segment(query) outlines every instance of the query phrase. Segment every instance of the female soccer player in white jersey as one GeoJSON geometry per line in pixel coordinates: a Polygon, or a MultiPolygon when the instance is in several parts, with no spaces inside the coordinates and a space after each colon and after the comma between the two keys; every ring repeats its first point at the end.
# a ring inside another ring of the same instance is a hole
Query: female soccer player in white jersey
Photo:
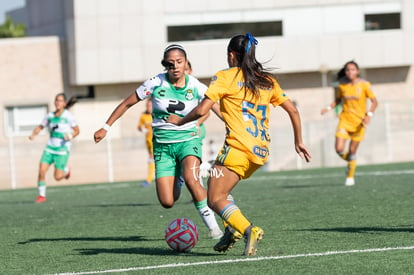
{"type": "Polygon", "coordinates": [[[47,127],[50,133],[50,137],[42,156],[40,162],[38,177],[38,188],[39,194],[35,202],[38,203],[42,203],[46,201],[46,184],[45,179],[47,171],[52,163],[55,165],[54,178],[59,181],[64,178],[69,179],[70,175],[70,171],[67,165],[72,139],[79,135],[79,128],[75,118],[67,109],[76,103],[76,98],[72,97],[68,100],[63,92],[56,95],[54,103],[56,110],[48,113],[39,126],[35,128],[29,138],[31,141],[40,133],[43,128],[47,127]]]}
{"type": "Polygon", "coordinates": [[[187,54],[181,45],[172,44],[166,48],[161,62],[167,72],[161,73],[146,81],[118,105],[107,120],[105,125],[94,133],[94,139],[96,143],[104,138],[111,125],[125,113],[130,107],[150,96],[153,104],[153,140],[154,158],[156,170],[156,187],[158,199],[161,205],[166,208],[171,208],[179,197],[181,188],[177,178],[182,174],[193,199],[195,206],[209,231],[209,236],[215,239],[220,238],[223,234],[218,225],[213,212],[207,205],[207,193],[204,187],[200,184],[198,175],[202,151],[198,130],[194,121],[181,126],[177,126],[165,121],[170,114],[178,114],[184,116],[197,106],[204,96],[207,87],[192,76],[184,73],[187,62],[187,54]]]}

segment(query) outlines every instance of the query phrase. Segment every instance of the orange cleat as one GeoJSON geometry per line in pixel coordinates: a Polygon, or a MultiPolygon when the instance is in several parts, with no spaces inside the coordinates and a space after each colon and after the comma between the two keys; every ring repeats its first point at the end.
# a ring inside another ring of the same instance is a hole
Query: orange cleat
{"type": "Polygon", "coordinates": [[[39,197],[38,195],[35,201],[35,203],[42,203],[46,202],[46,197],[42,196],[39,195],[39,197]]]}

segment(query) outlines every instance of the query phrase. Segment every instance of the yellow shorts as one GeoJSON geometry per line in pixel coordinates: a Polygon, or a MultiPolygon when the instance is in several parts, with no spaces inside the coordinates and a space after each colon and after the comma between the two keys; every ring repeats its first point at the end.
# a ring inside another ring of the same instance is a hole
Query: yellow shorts
{"type": "Polygon", "coordinates": [[[263,165],[254,163],[249,160],[244,152],[226,145],[224,145],[217,157],[216,161],[220,164],[239,175],[240,179],[244,179],[248,178],[258,169],[263,165]]]}
{"type": "Polygon", "coordinates": [[[365,129],[362,124],[349,123],[348,121],[340,120],[337,127],[336,134],[335,136],[338,138],[349,139],[359,142],[363,140],[365,133],[365,129]]]}

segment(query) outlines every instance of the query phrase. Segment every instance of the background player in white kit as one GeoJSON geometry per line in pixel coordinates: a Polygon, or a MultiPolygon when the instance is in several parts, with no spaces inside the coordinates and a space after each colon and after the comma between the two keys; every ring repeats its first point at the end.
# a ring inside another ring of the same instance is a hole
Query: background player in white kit
{"type": "Polygon", "coordinates": [[[69,179],[70,175],[70,170],[67,164],[69,157],[71,144],[71,140],[79,134],[79,129],[75,117],[66,109],[76,104],[76,98],[72,97],[68,100],[63,92],[56,95],[54,103],[56,110],[48,113],[39,126],[35,128],[29,138],[32,141],[42,130],[42,129],[47,127],[50,133],[50,137],[47,144],[40,161],[38,177],[38,188],[39,194],[35,202],[38,203],[42,203],[46,201],[46,184],[45,180],[47,171],[53,162],[55,166],[54,177],[57,181],[64,179],[69,179]]]}
{"type": "Polygon", "coordinates": [[[111,125],[118,119],[132,106],[148,97],[152,97],[153,109],[153,137],[154,157],[156,169],[156,188],[159,201],[164,208],[171,208],[180,195],[181,187],[178,181],[179,176],[183,175],[187,187],[193,199],[196,208],[209,231],[209,236],[214,239],[220,238],[223,234],[218,225],[213,212],[207,205],[207,193],[205,189],[199,182],[199,169],[202,152],[201,143],[196,122],[191,122],[181,126],[177,126],[166,122],[167,117],[171,114],[184,116],[197,106],[204,96],[207,87],[191,75],[186,75],[184,71],[187,64],[187,56],[183,46],[172,44],[165,49],[162,64],[167,71],[147,80],[122,102],[118,105],[107,120],[105,126],[94,133],[94,142],[98,142],[104,138],[111,125]]]}

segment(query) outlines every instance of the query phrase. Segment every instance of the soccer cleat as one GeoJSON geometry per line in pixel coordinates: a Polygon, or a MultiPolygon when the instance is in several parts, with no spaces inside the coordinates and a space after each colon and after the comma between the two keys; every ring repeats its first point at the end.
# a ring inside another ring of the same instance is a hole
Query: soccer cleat
{"type": "Polygon", "coordinates": [[[35,203],[42,203],[46,202],[46,197],[42,196],[39,195],[39,197],[38,195],[35,201],[35,203]]]}
{"type": "Polygon", "coordinates": [[[151,184],[147,181],[142,181],[144,182],[140,185],[143,187],[150,187],[151,184]]]}
{"type": "Polygon", "coordinates": [[[65,176],[65,179],[68,180],[70,178],[71,174],[71,170],[70,166],[68,166],[68,170],[65,176]]]}
{"type": "Polygon", "coordinates": [[[346,186],[351,186],[355,185],[355,181],[354,178],[346,178],[345,185],[346,186]]]}
{"type": "Polygon", "coordinates": [[[212,229],[211,229],[208,234],[209,238],[214,239],[220,239],[223,235],[223,233],[219,227],[217,227],[212,229]]]}
{"type": "Polygon", "coordinates": [[[262,239],[264,234],[264,230],[259,227],[251,225],[247,229],[244,236],[246,244],[244,252],[244,256],[255,256],[257,252],[257,247],[258,241],[262,239]]]}
{"type": "Polygon", "coordinates": [[[224,233],[219,242],[214,246],[214,250],[220,252],[224,252],[228,251],[232,248],[235,243],[243,237],[243,235],[234,229],[230,226],[226,226],[224,233]]]}

